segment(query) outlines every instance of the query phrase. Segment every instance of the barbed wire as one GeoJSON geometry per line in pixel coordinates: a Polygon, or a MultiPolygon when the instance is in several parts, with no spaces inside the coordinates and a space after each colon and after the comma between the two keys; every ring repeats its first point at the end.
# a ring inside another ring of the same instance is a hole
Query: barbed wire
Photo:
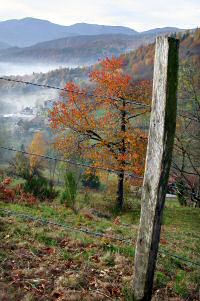
{"type": "MultiPolygon", "coordinates": [[[[151,108],[151,105],[143,102],[139,102],[135,100],[129,100],[131,99],[113,97],[106,95],[96,95],[92,92],[84,92],[72,90],[66,88],[62,88],[50,85],[44,84],[40,84],[28,81],[19,80],[7,77],[0,77],[0,80],[2,80],[10,82],[20,83],[22,84],[35,86],[44,88],[58,90],[67,92],[75,94],[98,98],[103,99],[109,99],[115,101],[126,101],[126,103],[131,104],[138,106],[151,108]]],[[[195,100],[191,98],[192,99],[187,98],[187,99],[182,98],[178,98],[178,101],[189,100],[195,100]]],[[[193,119],[194,121],[198,121],[199,120],[193,119]]],[[[190,117],[184,116],[181,117],[185,117],[188,118],[190,117]]],[[[178,114],[179,115],[181,116],[182,115],[178,114]]]]}
{"type": "MultiPolygon", "coordinates": [[[[90,168],[98,170],[102,170],[108,172],[118,174],[119,174],[123,171],[113,169],[96,166],[90,164],[74,161],[73,161],[70,159],[65,159],[57,158],[45,155],[35,154],[37,153],[32,153],[25,151],[16,149],[11,147],[3,146],[0,145],[0,149],[2,149],[10,151],[22,153],[26,155],[34,156],[39,157],[45,159],[67,163],[71,165],[82,166],[80,167],[90,168]]],[[[131,172],[124,171],[124,174],[130,177],[139,179],[143,179],[143,177],[137,175],[131,172]]]]}
{"type": "Polygon", "coordinates": [[[99,232],[92,231],[86,228],[75,228],[68,224],[60,223],[35,216],[30,215],[22,213],[20,213],[10,210],[0,208],[0,210],[8,214],[9,215],[13,215],[21,218],[25,220],[31,220],[29,221],[39,222],[45,225],[45,224],[49,224],[55,226],[62,227],[67,229],[72,230],[75,232],[81,232],[92,236],[99,237],[100,237],[113,240],[127,243],[133,240],[131,237],[127,238],[121,237],[117,237],[99,232]]]}
{"type": "MultiPolygon", "coordinates": [[[[110,239],[116,241],[117,241],[128,244],[128,245],[132,244],[133,240],[133,238],[129,237],[128,238],[120,237],[113,236],[102,233],[89,230],[85,228],[75,228],[70,225],[53,221],[52,221],[42,218],[26,214],[17,212],[11,210],[5,209],[0,208],[0,210],[8,215],[15,216],[22,218],[24,220],[28,220],[36,222],[39,222],[44,225],[47,224],[60,227],[77,232],[83,233],[87,235],[98,237],[101,237],[106,239],[110,239]]],[[[186,262],[200,267],[200,262],[195,262],[185,257],[176,254],[172,254],[170,251],[162,249],[161,249],[157,252],[186,262]]]]}
{"type": "Polygon", "coordinates": [[[187,258],[180,256],[176,254],[173,254],[167,250],[161,249],[160,248],[159,253],[162,253],[171,257],[176,258],[178,259],[189,263],[200,267],[200,262],[195,262],[187,258]]]}
{"type": "Polygon", "coordinates": [[[142,107],[146,107],[150,108],[152,106],[143,102],[139,102],[135,100],[126,99],[122,98],[113,97],[104,95],[105,96],[97,95],[93,94],[95,93],[89,92],[84,92],[72,90],[66,88],[62,88],[54,86],[42,84],[39,84],[28,81],[24,81],[10,78],[4,77],[0,77],[0,80],[4,80],[10,82],[20,83],[22,84],[35,86],[44,88],[57,90],[65,92],[73,93],[74,94],[97,98],[107,100],[105,99],[109,99],[113,101],[122,101],[120,102],[126,101],[126,103],[131,104],[142,107]]]}

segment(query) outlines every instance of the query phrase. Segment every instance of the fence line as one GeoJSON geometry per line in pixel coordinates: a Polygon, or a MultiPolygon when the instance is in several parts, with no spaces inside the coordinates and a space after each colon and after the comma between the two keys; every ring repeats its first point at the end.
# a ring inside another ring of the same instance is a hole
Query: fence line
{"type": "MultiPolygon", "coordinates": [[[[64,228],[72,231],[77,232],[83,233],[91,236],[100,237],[107,239],[111,239],[112,240],[117,241],[131,245],[133,238],[130,237],[128,238],[111,236],[106,234],[93,231],[83,228],[75,228],[69,225],[63,223],[59,223],[45,219],[34,216],[16,212],[11,210],[5,209],[0,208],[0,210],[8,215],[19,217],[23,219],[23,220],[27,220],[37,222],[39,222],[44,225],[47,224],[64,228]]],[[[195,262],[185,257],[180,256],[176,254],[173,254],[167,250],[162,249],[158,251],[160,252],[159,253],[167,255],[167,256],[175,258],[183,261],[200,267],[200,262],[195,262]]]]}
{"type": "MultiPolygon", "coordinates": [[[[11,147],[1,146],[0,144],[0,149],[2,149],[10,151],[22,153],[26,155],[34,156],[43,158],[43,159],[56,161],[70,164],[71,165],[79,166],[81,167],[90,168],[98,170],[101,170],[109,173],[113,173],[118,175],[121,171],[107,168],[105,168],[98,166],[94,166],[90,164],[73,161],[69,159],[54,158],[54,157],[44,155],[40,155],[35,153],[31,153],[26,151],[20,150],[11,147]]],[[[174,187],[171,188],[173,189],[177,192],[179,192],[179,188],[178,187],[179,186],[183,187],[187,192],[188,195],[192,196],[196,196],[196,194],[195,192],[187,191],[191,188],[185,186],[184,184],[179,183],[177,187],[177,184],[176,183],[174,187]]],[[[143,176],[139,176],[133,173],[125,171],[125,175],[132,178],[143,180],[143,176]]]]}
{"type": "MultiPolygon", "coordinates": [[[[35,154],[37,153],[32,153],[25,151],[16,149],[11,147],[1,146],[0,145],[0,149],[2,149],[15,152],[23,153],[23,154],[32,156],[41,157],[41,158],[50,160],[62,162],[67,163],[73,165],[89,168],[95,169],[98,170],[102,170],[111,173],[120,174],[121,172],[122,171],[106,168],[98,166],[94,166],[86,163],[76,162],[78,161],[73,161],[69,159],[65,159],[55,158],[50,156],[35,154]]],[[[139,179],[143,179],[143,177],[137,175],[131,172],[124,171],[125,175],[126,175],[133,178],[139,179]]]]}

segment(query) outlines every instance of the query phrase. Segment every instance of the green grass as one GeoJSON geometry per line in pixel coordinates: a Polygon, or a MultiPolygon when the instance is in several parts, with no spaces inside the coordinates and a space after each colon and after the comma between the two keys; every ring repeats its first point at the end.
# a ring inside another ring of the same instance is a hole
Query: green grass
{"type": "MultiPolygon", "coordinates": [[[[80,232],[74,232],[70,230],[49,225],[43,225],[37,222],[29,221],[25,221],[18,217],[9,217],[0,210],[0,215],[4,222],[1,227],[0,236],[1,241],[4,241],[5,245],[14,244],[17,249],[23,248],[27,250],[37,259],[40,254],[47,254],[44,260],[51,257],[52,263],[57,260],[59,265],[62,263],[67,263],[75,269],[80,268],[84,271],[88,269],[90,274],[94,270],[100,271],[108,268],[111,274],[117,269],[123,272],[124,281],[121,278],[119,286],[123,283],[121,290],[124,296],[125,300],[130,300],[130,278],[132,274],[136,239],[140,213],[137,201],[135,209],[130,210],[126,210],[120,214],[120,224],[113,223],[117,215],[112,215],[109,210],[104,208],[105,200],[101,200],[99,194],[94,192],[94,197],[98,203],[96,208],[105,212],[109,212],[111,215],[110,219],[102,218],[89,219],[82,210],[76,215],[72,210],[61,205],[57,202],[51,203],[43,203],[33,206],[22,204],[0,202],[0,209],[6,209],[24,213],[46,219],[64,223],[76,228],[86,228],[90,230],[110,236],[132,238],[132,245],[127,244],[110,239],[90,236],[80,232]],[[129,263],[118,265],[118,257],[122,262],[126,259],[129,263]]],[[[195,262],[199,262],[200,248],[200,210],[195,208],[181,207],[176,200],[168,200],[165,208],[161,235],[160,248],[169,252],[189,259],[195,262]]],[[[179,297],[185,300],[196,300],[200,286],[200,267],[191,264],[159,252],[155,275],[154,288],[164,294],[168,291],[170,292],[168,297],[179,297]]],[[[15,255],[12,251],[2,249],[0,251],[0,262],[3,262],[15,255]]],[[[90,285],[83,283],[84,275],[80,280],[78,287],[90,285]]],[[[85,210],[87,211],[91,204],[87,204],[85,210]]],[[[95,204],[93,199],[92,208],[95,204]]],[[[88,283],[93,280],[88,279],[88,283]]],[[[160,299],[164,301],[164,296],[160,299]]],[[[70,281],[74,280],[73,276],[70,281]]]]}

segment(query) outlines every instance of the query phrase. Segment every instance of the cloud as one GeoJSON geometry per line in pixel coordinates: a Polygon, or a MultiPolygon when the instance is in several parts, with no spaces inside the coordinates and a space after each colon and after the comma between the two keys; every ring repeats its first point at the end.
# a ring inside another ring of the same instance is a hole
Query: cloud
{"type": "Polygon", "coordinates": [[[31,1],[33,0],[6,0],[8,1],[0,0],[1,10],[0,20],[4,20],[13,18],[17,18],[17,19],[31,16],[37,18],[46,19],[59,24],[68,25],[79,22],[96,23],[100,24],[117,25],[129,26],[139,31],[145,30],[156,27],[173,26],[184,28],[191,28],[199,26],[200,4],[199,0],[151,0],[153,1],[145,0],[87,0],[83,1],[79,0],[41,0],[31,1]]]}

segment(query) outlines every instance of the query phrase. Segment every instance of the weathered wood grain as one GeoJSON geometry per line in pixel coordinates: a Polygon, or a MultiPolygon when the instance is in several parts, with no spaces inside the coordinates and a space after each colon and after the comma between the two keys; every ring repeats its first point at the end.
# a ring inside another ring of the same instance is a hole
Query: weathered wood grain
{"type": "Polygon", "coordinates": [[[154,69],[153,89],[152,102],[152,108],[147,153],[142,195],[141,201],[142,203],[140,223],[136,248],[134,271],[134,281],[133,288],[134,294],[133,299],[139,301],[151,300],[154,273],[159,243],[162,214],[164,205],[167,186],[172,154],[176,124],[177,92],[178,54],[178,49],[179,43],[177,39],[166,37],[157,37],[156,42],[154,69]]]}

